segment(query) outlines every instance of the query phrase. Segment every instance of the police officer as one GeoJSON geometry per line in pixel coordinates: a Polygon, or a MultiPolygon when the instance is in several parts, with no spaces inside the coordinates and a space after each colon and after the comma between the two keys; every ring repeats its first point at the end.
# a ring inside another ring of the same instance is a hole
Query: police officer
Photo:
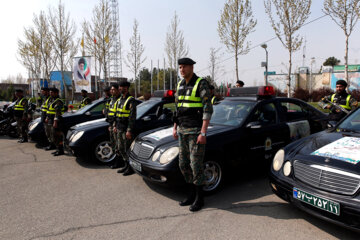
{"type": "Polygon", "coordinates": [[[130,146],[134,136],[135,125],[136,115],[136,103],[134,98],[129,93],[130,82],[125,81],[121,81],[119,89],[120,89],[121,96],[118,100],[116,106],[116,126],[113,131],[117,134],[117,150],[124,162],[124,167],[118,170],[118,173],[123,173],[124,177],[125,176],[133,174],[133,171],[129,163],[127,152],[130,146]]]}
{"type": "Polygon", "coordinates": [[[15,92],[16,100],[14,108],[14,116],[17,123],[17,130],[20,137],[19,143],[28,142],[27,132],[28,118],[28,100],[24,97],[22,89],[16,89],[15,92]]]}
{"type": "Polygon", "coordinates": [[[214,104],[218,102],[218,100],[216,96],[215,95],[215,89],[213,85],[210,85],[209,87],[210,91],[210,95],[211,103],[214,104]]]}
{"type": "Polygon", "coordinates": [[[104,114],[106,118],[107,115],[109,110],[109,106],[111,101],[112,96],[110,92],[111,90],[111,88],[110,87],[106,87],[104,90],[104,98],[106,101],[105,106],[103,110],[103,114],[104,114]]]}
{"type": "MultiPolygon", "coordinates": [[[[41,113],[41,121],[43,122],[45,133],[50,145],[50,129],[52,128],[49,128],[45,121],[46,120],[48,107],[51,100],[50,91],[49,93],[49,88],[45,87],[42,87],[41,90],[41,94],[43,98],[41,108],[40,107],[41,113]]],[[[50,151],[51,146],[47,146],[46,149],[49,148],[50,151]]]]}
{"type": "Polygon", "coordinates": [[[244,86],[244,82],[240,80],[239,79],[236,83],[236,88],[242,88],[244,86]]]}
{"type": "Polygon", "coordinates": [[[197,76],[193,71],[193,66],[196,62],[189,58],[183,58],[178,60],[180,73],[183,78],[178,84],[177,88],[175,101],[176,105],[176,116],[173,131],[173,135],[175,139],[179,139],[179,166],[187,184],[189,189],[189,194],[186,199],[180,202],[180,206],[184,206],[191,205],[189,211],[197,211],[201,209],[204,203],[202,189],[205,182],[203,159],[205,151],[206,137],[207,130],[213,110],[210,97],[210,89],[207,81],[197,76]]]}
{"type": "Polygon", "coordinates": [[[61,127],[62,114],[63,114],[65,110],[63,101],[59,98],[59,90],[56,88],[50,88],[50,93],[52,100],[49,104],[47,112],[47,121],[46,119],[47,124],[51,126],[50,135],[51,141],[56,147],[57,149],[58,150],[52,153],[55,156],[63,155],[64,154],[63,143],[63,134],[60,127],[61,127]]]}
{"type": "Polygon", "coordinates": [[[353,110],[357,107],[358,103],[350,94],[346,92],[347,82],[344,80],[338,80],[336,83],[336,93],[333,94],[325,97],[324,100],[320,100],[325,104],[324,108],[329,109],[331,111],[329,115],[329,121],[332,121],[337,122],[347,115],[344,111],[340,111],[342,110],[336,107],[326,103],[326,101],[338,104],[339,105],[345,109],[349,111],[353,110]]]}
{"type": "MultiPolygon", "coordinates": [[[[114,132],[116,125],[115,127],[116,109],[116,105],[120,96],[120,92],[118,84],[115,83],[111,85],[110,91],[112,96],[110,100],[108,111],[106,115],[106,120],[109,124],[109,129],[108,127],[110,138],[110,140],[111,146],[114,152],[116,152],[116,141],[117,137],[115,132],[114,132]]],[[[120,166],[119,161],[119,156],[116,156],[118,157],[114,160],[114,164],[109,167],[113,169],[121,167],[120,166]]]]}
{"type": "Polygon", "coordinates": [[[79,110],[80,109],[84,107],[89,104],[91,104],[92,101],[91,100],[87,95],[88,92],[86,90],[82,89],[81,92],[81,96],[83,97],[79,106],[79,110]]]}

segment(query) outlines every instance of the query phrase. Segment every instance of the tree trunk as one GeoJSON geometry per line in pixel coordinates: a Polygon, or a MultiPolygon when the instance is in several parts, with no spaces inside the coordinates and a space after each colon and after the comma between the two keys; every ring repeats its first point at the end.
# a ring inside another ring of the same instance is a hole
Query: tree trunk
{"type": "Polygon", "coordinates": [[[238,66],[238,58],[237,49],[235,55],[236,70],[236,77],[237,81],[239,81],[238,66]]]}
{"type": "Polygon", "coordinates": [[[289,98],[291,95],[291,77],[292,61],[292,52],[290,49],[289,54],[289,63],[288,78],[288,94],[287,94],[289,98]]]}
{"type": "Polygon", "coordinates": [[[344,35],[346,36],[346,40],[345,55],[345,80],[348,84],[348,89],[350,86],[350,80],[348,76],[348,49],[349,39],[349,35],[344,35]]]}

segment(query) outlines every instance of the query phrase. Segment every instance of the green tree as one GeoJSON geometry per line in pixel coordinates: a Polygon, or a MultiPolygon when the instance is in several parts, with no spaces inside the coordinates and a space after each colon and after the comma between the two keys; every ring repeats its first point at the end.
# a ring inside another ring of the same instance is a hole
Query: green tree
{"type": "Polygon", "coordinates": [[[338,65],[340,62],[340,60],[338,59],[333,56],[334,57],[331,57],[327,58],[323,64],[323,66],[333,66],[331,67],[338,65]]]}

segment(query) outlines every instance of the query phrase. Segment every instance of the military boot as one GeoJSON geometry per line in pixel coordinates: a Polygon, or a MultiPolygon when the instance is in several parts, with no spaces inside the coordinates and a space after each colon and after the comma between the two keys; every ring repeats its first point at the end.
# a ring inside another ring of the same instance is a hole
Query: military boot
{"type": "Polygon", "coordinates": [[[54,153],[54,156],[57,156],[64,155],[64,151],[63,146],[59,146],[58,151],[54,153]]]}
{"type": "Polygon", "coordinates": [[[27,138],[23,138],[18,141],[20,143],[28,142],[28,139],[27,138]]]}
{"type": "Polygon", "coordinates": [[[134,171],[130,165],[128,163],[128,165],[127,169],[123,172],[123,176],[126,176],[134,174],[134,171]]]}
{"type": "Polygon", "coordinates": [[[124,161],[124,167],[120,168],[117,172],[118,173],[125,173],[130,166],[129,167],[129,162],[128,161],[124,161]]]}
{"type": "Polygon", "coordinates": [[[189,208],[189,210],[193,212],[198,211],[203,207],[204,203],[203,192],[202,187],[204,186],[196,186],[196,194],[195,201],[193,203],[189,208]]]}
{"type": "Polygon", "coordinates": [[[53,150],[57,147],[53,146],[55,145],[51,143],[46,147],[44,148],[46,151],[53,150]]]}
{"type": "Polygon", "coordinates": [[[188,192],[189,190],[188,195],[185,199],[180,202],[179,203],[180,206],[187,206],[192,204],[195,200],[196,191],[195,189],[195,185],[191,184],[187,184],[188,192]]]}

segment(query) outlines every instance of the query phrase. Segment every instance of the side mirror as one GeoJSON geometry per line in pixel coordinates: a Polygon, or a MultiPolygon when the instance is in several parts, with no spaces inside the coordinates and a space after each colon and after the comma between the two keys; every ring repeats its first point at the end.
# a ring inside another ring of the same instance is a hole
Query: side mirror
{"type": "Polygon", "coordinates": [[[84,114],[87,116],[91,116],[91,111],[90,113],[89,111],[84,114]]]}
{"type": "Polygon", "coordinates": [[[256,121],[255,122],[251,122],[246,125],[246,128],[257,129],[262,127],[260,122],[256,121]]]}
{"type": "Polygon", "coordinates": [[[151,121],[151,117],[150,116],[146,116],[141,119],[144,121],[151,121]]]}

